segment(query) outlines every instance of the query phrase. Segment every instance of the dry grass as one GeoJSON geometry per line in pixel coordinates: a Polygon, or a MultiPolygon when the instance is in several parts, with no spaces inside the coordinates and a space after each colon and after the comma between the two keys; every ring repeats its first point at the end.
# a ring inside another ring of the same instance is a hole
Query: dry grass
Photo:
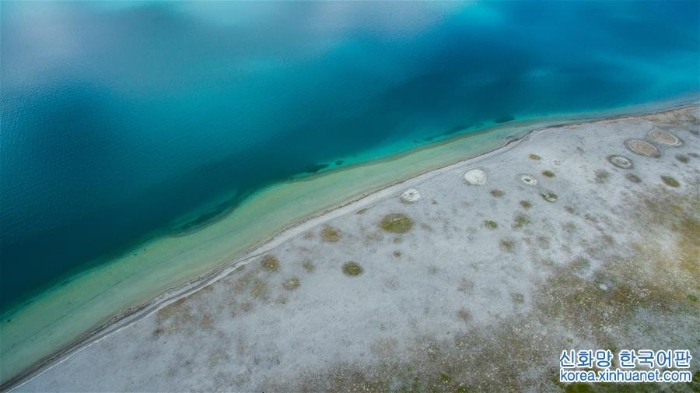
{"type": "Polygon", "coordinates": [[[483,224],[486,228],[493,230],[497,229],[498,227],[498,223],[492,220],[485,220],[483,224]]]}
{"type": "Polygon", "coordinates": [[[675,154],[675,159],[678,161],[682,163],[687,163],[689,162],[689,158],[686,156],[681,154],[677,154],[676,156],[675,154]]]}
{"type": "Polygon", "coordinates": [[[380,223],[380,227],[384,230],[391,233],[405,233],[411,230],[414,224],[411,218],[406,215],[399,213],[392,213],[385,216],[380,223]]]}
{"type": "Polygon", "coordinates": [[[266,281],[257,278],[253,280],[252,285],[250,289],[250,294],[255,298],[264,300],[268,299],[269,293],[269,287],[266,281]]]}
{"type": "Polygon", "coordinates": [[[349,276],[358,276],[362,274],[363,272],[363,268],[357,263],[353,261],[351,261],[344,264],[343,263],[342,269],[343,273],[349,276]]]}
{"type": "Polygon", "coordinates": [[[514,253],[515,249],[515,242],[513,239],[509,238],[504,238],[500,240],[499,245],[500,249],[505,252],[512,253],[514,253]]]}
{"type": "Polygon", "coordinates": [[[625,178],[633,183],[635,183],[637,184],[642,182],[641,177],[640,179],[637,175],[630,173],[629,173],[625,175],[625,178]]]}
{"type": "Polygon", "coordinates": [[[550,240],[548,237],[544,236],[538,236],[537,239],[537,243],[540,249],[546,250],[550,249],[550,240]]]}
{"type": "Polygon", "coordinates": [[[321,231],[321,237],[324,241],[329,242],[337,242],[341,239],[342,235],[342,232],[338,229],[331,226],[325,225],[321,231]]]}
{"type": "MultiPolygon", "coordinates": [[[[285,386],[285,391],[314,392],[318,391],[341,392],[454,392],[459,393],[489,391],[505,392],[525,390],[521,373],[551,356],[552,336],[522,328],[522,321],[515,322],[508,320],[497,326],[490,326],[486,329],[471,329],[457,335],[454,340],[439,340],[427,337],[416,339],[409,343],[410,349],[407,356],[397,356],[401,350],[401,342],[390,338],[380,345],[370,343],[370,348],[378,358],[379,362],[338,363],[320,371],[304,374],[298,386],[285,386]]],[[[473,317],[463,308],[456,312],[456,317],[468,323],[473,317]]],[[[529,390],[544,390],[551,391],[557,387],[551,382],[547,381],[542,389],[537,389],[528,384],[529,390]]],[[[357,338],[353,337],[348,339],[363,339],[359,333],[357,338]]]]}
{"type": "Polygon", "coordinates": [[[595,173],[595,179],[596,183],[602,184],[606,182],[608,180],[610,173],[605,170],[596,170],[595,173]]]}
{"type": "Polygon", "coordinates": [[[674,178],[670,176],[663,176],[662,174],[661,178],[662,180],[667,186],[672,187],[679,187],[680,185],[680,183],[674,178]]]}
{"type": "Polygon", "coordinates": [[[306,261],[302,262],[302,267],[308,272],[313,272],[316,268],[315,264],[312,262],[308,260],[304,260],[306,261]]]}
{"type": "Polygon", "coordinates": [[[168,319],[175,315],[175,314],[183,309],[186,302],[188,298],[182,298],[158,310],[157,315],[157,320],[163,320],[168,319]]]}
{"type": "Polygon", "coordinates": [[[511,300],[516,304],[524,304],[525,300],[525,298],[523,294],[519,293],[514,293],[512,294],[511,295],[511,300]]]}
{"type": "Polygon", "coordinates": [[[458,318],[466,322],[469,322],[472,318],[471,314],[464,308],[461,308],[457,313],[458,318]]]}
{"type": "Polygon", "coordinates": [[[288,290],[293,290],[297,289],[300,285],[300,282],[298,278],[294,277],[284,280],[283,287],[288,290]]]}
{"type": "Polygon", "coordinates": [[[269,254],[264,256],[260,262],[261,266],[265,271],[272,272],[276,272],[279,270],[280,264],[278,258],[272,255],[269,254]]]}
{"type": "Polygon", "coordinates": [[[531,223],[531,219],[528,215],[519,213],[520,214],[517,214],[512,224],[512,229],[520,229],[530,224],[531,223]]]}

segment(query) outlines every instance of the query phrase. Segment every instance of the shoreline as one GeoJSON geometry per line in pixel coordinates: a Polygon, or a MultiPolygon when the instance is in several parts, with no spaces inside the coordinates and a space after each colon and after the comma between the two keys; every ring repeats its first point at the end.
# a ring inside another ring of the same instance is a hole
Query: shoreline
{"type": "MultiPolygon", "coordinates": [[[[407,181],[437,174],[468,161],[476,161],[494,154],[498,154],[520,144],[526,136],[546,130],[553,127],[615,120],[670,111],[698,105],[695,101],[669,107],[669,103],[655,105],[664,108],[653,111],[627,113],[604,117],[577,118],[552,125],[527,119],[524,126],[518,122],[505,124],[475,133],[460,135],[390,157],[367,163],[356,164],[330,172],[322,173],[288,182],[292,184],[307,183],[339,176],[343,173],[394,162],[428,151],[434,151],[459,141],[472,140],[485,135],[500,136],[499,132],[506,134],[515,128],[517,136],[511,139],[495,139],[501,144],[473,156],[467,156],[452,162],[423,169],[416,174],[410,174],[392,182],[376,186],[357,194],[348,196],[340,205],[331,203],[300,220],[293,221],[274,231],[272,235],[258,240],[219,267],[184,283],[169,289],[147,302],[131,307],[119,314],[99,323],[97,327],[82,334],[51,354],[32,363],[28,368],[2,383],[0,389],[9,389],[30,380],[44,370],[62,362],[81,349],[151,314],[159,309],[216,281],[249,262],[256,257],[289,238],[319,223],[362,207],[393,193],[398,186],[407,181]]],[[[275,191],[275,186],[250,196],[253,198],[265,192],[275,191]]],[[[246,205],[251,201],[244,201],[242,205],[246,205]]]]}

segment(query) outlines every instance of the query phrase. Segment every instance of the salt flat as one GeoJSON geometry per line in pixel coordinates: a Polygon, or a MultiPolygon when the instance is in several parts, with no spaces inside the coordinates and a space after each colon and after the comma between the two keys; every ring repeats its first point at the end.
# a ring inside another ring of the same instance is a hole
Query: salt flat
{"type": "MultiPolygon", "coordinates": [[[[558,382],[559,356],[564,349],[688,349],[700,359],[700,241],[700,110],[690,107],[662,113],[544,129],[496,151],[398,184],[294,229],[282,242],[242,261],[233,272],[187,296],[172,300],[152,313],[83,348],[14,390],[20,391],[561,391],[567,387],[558,382]],[[486,174],[484,185],[469,184],[464,175],[475,168],[486,174]],[[400,196],[414,188],[409,200],[400,196]]],[[[692,362],[695,384],[673,385],[679,391],[699,389],[698,361],[692,362]]]]}

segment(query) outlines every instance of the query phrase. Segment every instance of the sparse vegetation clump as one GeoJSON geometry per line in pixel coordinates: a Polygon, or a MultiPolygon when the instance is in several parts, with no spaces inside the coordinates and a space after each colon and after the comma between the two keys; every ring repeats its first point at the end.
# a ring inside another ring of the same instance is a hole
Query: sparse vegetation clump
{"type": "Polygon", "coordinates": [[[595,181],[600,184],[605,183],[609,177],[610,173],[604,170],[596,170],[595,173],[595,181]]]}
{"type": "Polygon", "coordinates": [[[514,229],[520,229],[524,227],[525,226],[530,224],[531,220],[529,216],[525,214],[517,214],[512,225],[513,230],[514,229]]]}
{"type": "Polygon", "coordinates": [[[458,312],[457,314],[459,318],[460,319],[466,322],[470,321],[472,318],[471,314],[464,308],[461,308],[458,312]]]}
{"type": "Polygon", "coordinates": [[[662,174],[661,178],[663,182],[667,185],[671,187],[679,187],[680,185],[680,183],[674,178],[670,176],[663,176],[662,174]]]}
{"type": "Polygon", "coordinates": [[[571,261],[571,266],[573,270],[577,272],[584,271],[590,268],[591,264],[589,260],[587,258],[581,257],[577,257],[572,263],[571,261]]]}
{"type": "Polygon", "coordinates": [[[549,170],[546,170],[542,172],[542,175],[546,177],[551,178],[555,177],[555,173],[549,170]]]}
{"type": "Polygon", "coordinates": [[[505,192],[501,190],[497,189],[494,189],[490,192],[493,197],[495,197],[499,198],[505,195],[505,192]]]}
{"type": "Polygon", "coordinates": [[[182,298],[158,310],[157,315],[158,320],[164,320],[170,318],[178,312],[179,312],[184,308],[183,306],[187,300],[187,298],[182,298]]]}
{"type": "Polygon", "coordinates": [[[363,272],[363,268],[357,263],[353,261],[351,261],[344,264],[343,263],[342,269],[343,273],[349,276],[358,276],[362,274],[363,272]]]}
{"type": "Polygon", "coordinates": [[[296,289],[300,286],[300,282],[298,278],[294,277],[284,280],[283,287],[286,289],[291,291],[296,289]]]}
{"type": "Polygon", "coordinates": [[[275,272],[279,270],[280,263],[279,262],[278,258],[272,255],[268,254],[263,257],[260,263],[261,263],[261,267],[265,270],[271,272],[275,272]]]}
{"type": "Polygon", "coordinates": [[[510,295],[513,302],[514,303],[518,304],[522,304],[525,302],[525,298],[523,294],[519,293],[514,293],[510,295]]]}
{"type": "Polygon", "coordinates": [[[486,228],[494,230],[498,228],[498,223],[494,221],[490,220],[486,220],[485,222],[484,220],[484,225],[486,228]]]}
{"type": "Polygon", "coordinates": [[[315,264],[312,262],[308,260],[307,260],[302,263],[302,267],[308,272],[313,272],[316,268],[315,264]]]}
{"type": "Polygon", "coordinates": [[[675,157],[677,161],[681,162],[682,163],[687,163],[689,162],[689,158],[686,156],[681,154],[677,154],[675,157]]]}
{"type": "Polygon", "coordinates": [[[506,252],[513,253],[515,248],[515,241],[509,238],[505,238],[500,240],[499,245],[500,249],[506,252]]]}
{"type": "Polygon", "coordinates": [[[532,207],[532,205],[530,201],[525,200],[521,200],[520,203],[521,207],[525,208],[523,209],[528,209],[532,207]]]}
{"type": "Polygon", "coordinates": [[[629,174],[626,174],[625,178],[633,183],[640,183],[643,181],[636,175],[631,173],[627,173],[629,174]]]}
{"type": "Polygon", "coordinates": [[[570,233],[572,233],[576,231],[578,227],[577,226],[576,224],[570,221],[563,224],[562,225],[562,229],[567,232],[570,233]]]}
{"type": "Polygon", "coordinates": [[[255,298],[264,300],[268,299],[269,292],[269,288],[267,282],[257,278],[253,282],[250,290],[250,294],[255,298]]]}
{"type": "Polygon", "coordinates": [[[405,233],[411,230],[414,224],[412,219],[405,214],[397,213],[392,213],[385,216],[380,223],[380,227],[384,230],[388,232],[395,233],[405,233]]]}
{"type": "Polygon", "coordinates": [[[529,157],[532,160],[541,160],[541,157],[538,155],[534,154],[530,154],[529,157]]]}
{"type": "Polygon", "coordinates": [[[342,236],[342,232],[338,229],[331,226],[325,225],[321,232],[321,236],[324,241],[329,242],[338,242],[342,236]]]}

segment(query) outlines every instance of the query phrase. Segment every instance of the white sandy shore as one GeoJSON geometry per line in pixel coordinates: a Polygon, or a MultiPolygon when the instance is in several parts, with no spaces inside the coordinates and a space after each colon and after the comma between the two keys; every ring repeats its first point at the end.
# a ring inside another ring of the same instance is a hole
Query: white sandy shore
{"type": "MultiPolygon", "coordinates": [[[[118,330],[146,314],[155,310],[158,304],[229,275],[234,267],[255,259],[258,255],[279,246],[321,223],[343,216],[363,206],[369,206],[386,199],[397,191],[395,187],[386,189],[325,215],[318,216],[276,236],[262,247],[227,265],[227,261],[249,249],[270,233],[278,232],[291,222],[303,221],[310,215],[325,211],[345,202],[349,198],[358,199],[357,190],[362,189],[366,195],[383,186],[479,153],[474,147],[489,149],[505,143],[505,136],[522,135],[543,125],[539,123],[503,127],[491,132],[462,138],[378,163],[359,166],[346,170],[274,187],[259,194],[224,220],[185,237],[159,240],[150,243],[142,253],[126,256],[108,266],[88,272],[67,285],[11,315],[12,322],[2,321],[2,358],[3,380],[16,374],[41,358],[57,351],[73,341],[76,345],[59,353],[60,357],[79,348],[85,343],[118,330]],[[225,266],[212,274],[160,296],[137,312],[131,314],[117,324],[109,325],[80,339],[86,328],[104,324],[114,311],[136,306],[145,299],[153,297],[191,277],[200,275],[216,266],[225,266]],[[79,301],[81,293],[97,293],[100,286],[107,288],[96,298],[79,301]],[[292,209],[281,201],[296,201],[292,209]],[[248,223],[246,232],[240,232],[241,223],[248,223]],[[204,262],[193,267],[192,260],[204,262]]],[[[410,180],[411,185],[455,169],[450,166],[410,180]]],[[[428,197],[424,195],[420,202],[425,202],[428,197]]]]}

